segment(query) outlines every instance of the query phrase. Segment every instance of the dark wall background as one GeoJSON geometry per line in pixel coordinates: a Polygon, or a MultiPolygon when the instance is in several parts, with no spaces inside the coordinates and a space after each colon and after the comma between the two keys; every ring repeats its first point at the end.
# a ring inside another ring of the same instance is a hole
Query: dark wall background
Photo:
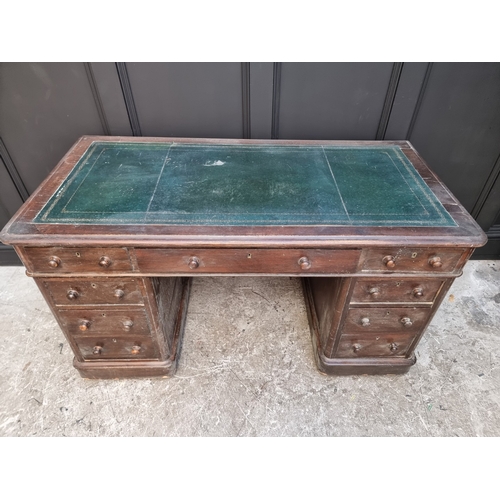
{"type": "MultiPolygon", "coordinates": [[[[490,243],[475,252],[475,258],[500,258],[500,63],[0,63],[0,228],[4,225],[81,135],[114,135],[293,139],[354,139],[362,140],[409,139],[428,163],[488,234],[490,243]]],[[[20,263],[11,248],[0,245],[0,264],[20,263]]]]}

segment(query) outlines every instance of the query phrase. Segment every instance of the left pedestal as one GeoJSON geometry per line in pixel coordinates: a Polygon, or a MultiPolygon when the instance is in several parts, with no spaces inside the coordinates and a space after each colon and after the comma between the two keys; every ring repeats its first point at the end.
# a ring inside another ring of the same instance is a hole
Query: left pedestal
{"type": "Polygon", "coordinates": [[[74,365],[82,377],[100,379],[170,376],[175,373],[180,352],[192,278],[180,277],[151,278],[147,277],[100,277],[72,276],[68,277],[36,277],[35,281],[43,294],[74,352],[74,365]]]}

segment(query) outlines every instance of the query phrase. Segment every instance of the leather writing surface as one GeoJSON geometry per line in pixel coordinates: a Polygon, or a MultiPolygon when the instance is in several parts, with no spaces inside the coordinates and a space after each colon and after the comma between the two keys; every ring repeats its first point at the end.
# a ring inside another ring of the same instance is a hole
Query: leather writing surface
{"type": "Polygon", "coordinates": [[[57,191],[35,218],[35,222],[79,224],[138,224],[217,225],[349,225],[380,226],[454,226],[453,220],[402,152],[399,146],[363,146],[209,145],[205,144],[96,142],[92,144],[57,191]]]}

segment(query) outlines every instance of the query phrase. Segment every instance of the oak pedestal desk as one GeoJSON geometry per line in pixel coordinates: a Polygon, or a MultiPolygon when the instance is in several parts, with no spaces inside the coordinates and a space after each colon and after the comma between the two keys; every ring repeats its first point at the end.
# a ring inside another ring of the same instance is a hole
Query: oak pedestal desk
{"type": "Polygon", "coordinates": [[[74,365],[83,377],[98,378],[172,376],[179,357],[192,277],[199,275],[233,276],[237,275],[296,276],[302,279],[316,361],[321,372],[338,375],[405,373],[415,362],[415,348],[439,305],[474,250],[487,242],[482,230],[406,141],[380,142],[233,140],[83,136],[1,232],[0,241],[14,246],[28,273],[37,283],[74,352],[74,365]]]}

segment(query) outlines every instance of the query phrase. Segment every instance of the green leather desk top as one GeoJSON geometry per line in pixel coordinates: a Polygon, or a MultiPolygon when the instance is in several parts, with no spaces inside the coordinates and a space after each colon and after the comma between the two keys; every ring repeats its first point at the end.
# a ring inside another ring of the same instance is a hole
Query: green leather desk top
{"type": "Polygon", "coordinates": [[[59,188],[34,219],[34,223],[57,224],[146,224],[235,226],[320,225],[389,226],[457,226],[398,146],[309,146],[170,143],[94,142],[77,163],[59,188]]]}

